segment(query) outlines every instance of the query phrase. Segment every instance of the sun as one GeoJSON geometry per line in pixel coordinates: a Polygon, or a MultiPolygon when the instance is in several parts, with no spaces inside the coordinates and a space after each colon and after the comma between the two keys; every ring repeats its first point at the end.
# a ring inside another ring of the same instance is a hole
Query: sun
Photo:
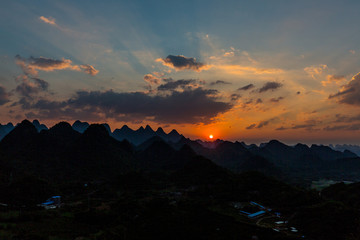
{"type": "Polygon", "coordinates": [[[209,136],[210,139],[213,139],[214,136],[211,134],[209,136]]]}

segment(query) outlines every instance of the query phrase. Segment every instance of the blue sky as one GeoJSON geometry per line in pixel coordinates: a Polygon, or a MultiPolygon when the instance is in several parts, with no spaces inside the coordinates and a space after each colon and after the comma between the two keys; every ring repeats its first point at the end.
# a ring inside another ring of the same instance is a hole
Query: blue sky
{"type": "Polygon", "coordinates": [[[333,143],[360,143],[356,136],[360,128],[359,106],[360,102],[356,95],[360,90],[358,82],[360,33],[358,23],[359,1],[105,1],[3,1],[0,11],[0,91],[0,113],[3,124],[9,121],[16,122],[24,118],[37,119],[50,125],[62,120],[72,121],[78,119],[93,122],[109,122],[113,128],[127,124],[136,128],[141,125],[162,126],[169,130],[176,128],[194,138],[206,138],[211,132],[217,137],[233,140],[261,141],[276,138],[289,142],[299,141],[333,143]],[[118,103],[120,99],[132,106],[131,110],[118,103]],[[255,87],[247,91],[237,89],[250,84],[255,87]],[[198,103],[184,105],[189,98],[198,103]],[[261,91],[264,86],[279,86],[261,91]]]}

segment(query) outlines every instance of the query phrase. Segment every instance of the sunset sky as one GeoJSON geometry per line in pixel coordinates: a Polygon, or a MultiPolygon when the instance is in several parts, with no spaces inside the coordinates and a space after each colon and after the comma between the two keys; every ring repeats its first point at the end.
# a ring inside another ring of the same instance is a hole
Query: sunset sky
{"type": "Polygon", "coordinates": [[[277,139],[290,144],[298,142],[311,143],[360,143],[360,32],[359,17],[360,1],[288,1],[241,1],[237,0],[213,1],[148,1],[142,0],[118,1],[16,1],[5,0],[1,2],[0,15],[0,118],[2,124],[9,122],[17,123],[26,118],[30,120],[36,119],[50,126],[62,120],[72,123],[77,119],[90,122],[107,122],[114,129],[126,124],[133,129],[149,124],[154,129],[161,126],[167,132],[174,128],[187,137],[206,140],[211,133],[216,138],[256,143],[277,139]]]}

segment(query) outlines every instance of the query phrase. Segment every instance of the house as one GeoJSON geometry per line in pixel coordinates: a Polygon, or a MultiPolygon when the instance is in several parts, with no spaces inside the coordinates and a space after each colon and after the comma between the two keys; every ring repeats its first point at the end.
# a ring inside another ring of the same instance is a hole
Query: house
{"type": "Polygon", "coordinates": [[[38,204],[38,206],[43,207],[46,209],[52,209],[57,208],[61,206],[61,196],[52,196],[51,198],[47,199],[44,203],[38,204]]]}

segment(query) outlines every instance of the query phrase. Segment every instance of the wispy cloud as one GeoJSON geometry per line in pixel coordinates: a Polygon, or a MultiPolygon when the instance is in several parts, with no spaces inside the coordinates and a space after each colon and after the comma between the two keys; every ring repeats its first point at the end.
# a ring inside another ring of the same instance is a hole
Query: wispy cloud
{"type": "Polygon", "coordinates": [[[54,18],[50,17],[48,17],[40,16],[39,19],[44,22],[51,25],[57,26],[57,25],[54,18]]]}
{"type": "Polygon", "coordinates": [[[17,54],[15,57],[16,64],[21,67],[24,73],[28,75],[37,76],[38,75],[38,71],[42,71],[49,72],[56,70],[70,70],[79,71],[83,70],[86,73],[92,75],[96,75],[99,71],[92,66],[87,64],[85,65],[74,65],[70,59],[64,59],[64,58],[60,60],[42,57],[37,58],[33,57],[28,58],[24,58],[17,54]]]}
{"type": "Polygon", "coordinates": [[[326,86],[333,83],[340,84],[342,81],[346,80],[345,77],[346,76],[340,75],[327,75],[326,80],[321,82],[323,86],[326,86]]]}
{"type": "Polygon", "coordinates": [[[304,71],[313,78],[316,79],[317,76],[322,74],[328,67],[326,64],[318,64],[320,65],[315,65],[304,68],[304,71]]]}

